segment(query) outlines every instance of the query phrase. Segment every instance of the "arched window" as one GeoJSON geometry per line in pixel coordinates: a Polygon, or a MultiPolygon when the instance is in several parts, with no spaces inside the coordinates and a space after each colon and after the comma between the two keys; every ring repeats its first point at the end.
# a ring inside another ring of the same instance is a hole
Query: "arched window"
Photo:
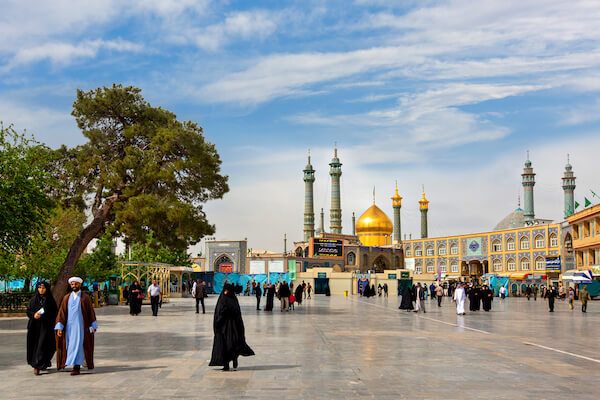
{"type": "Polygon", "coordinates": [[[535,259],[535,269],[538,270],[545,270],[546,268],[546,263],[544,258],[540,256],[535,259]]]}
{"type": "Polygon", "coordinates": [[[530,269],[530,262],[528,258],[525,257],[520,260],[520,270],[525,271],[531,270],[530,269]]]}
{"type": "Polygon", "coordinates": [[[451,273],[458,273],[459,271],[459,266],[457,261],[452,261],[451,264],[451,273]]]}
{"type": "Polygon", "coordinates": [[[427,263],[426,269],[427,273],[435,273],[435,267],[433,263],[429,262],[430,263],[427,263]]]}
{"type": "Polygon", "coordinates": [[[296,256],[301,257],[302,257],[303,253],[303,249],[300,247],[298,247],[295,252],[296,252],[296,256]]]}
{"type": "Polygon", "coordinates": [[[530,247],[530,242],[528,237],[527,236],[523,236],[520,240],[520,249],[523,250],[528,250],[530,247]]]}
{"type": "Polygon", "coordinates": [[[446,246],[445,244],[441,244],[438,248],[438,255],[442,255],[443,256],[447,254],[446,251],[446,246]]]}
{"type": "Polygon", "coordinates": [[[544,238],[541,234],[537,234],[534,240],[534,244],[536,249],[544,248],[545,246],[545,242],[544,238]]]}
{"type": "Polygon", "coordinates": [[[356,256],[354,252],[349,252],[347,255],[347,265],[355,265],[356,261],[356,256]]]}
{"type": "Polygon", "coordinates": [[[502,263],[500,259],[498,258],[496,259],[494,259],[492,264],[493,268],[493,271],[496,272],[502,271],[502,263]]]}
{"type": "Polygon", "coordinates": [[[512,238],[510,238],[506,240],[506,248],[508,251],[515,250],[515,240],[512,238]]]}
{"type": "Polygon", "coordinates": [[[421,274],[422,272],[422,267],[420,263],[416,263],[418,264],[415,264],[415,273],[417,274],[421,274]]]}
{"type": "Polygon", "coordinates": [[[447,270],[447,265],[445,261],[441,261],[440,264],[440,269],[441,273],[445,273],[449,272],[447,270]]]}
{"type": "Polygon", "coordinates": [[[507,271],[516,271],[516,264],[514,259],[510,258],[507,261],[507,271]]]}
{"type": "Polygon", "coordinates": [[[434,250],[433,246],[429,245],[431,246],[427,246],[426,251],[426,256],[434,256],[434,250]]]}
{"type": "Polygon", "coordinates": [[[554,233],[553,232],[550,236],[550,247],[558,247],[558,242],[557,235],[554,233]]]}
{"type": "Polygon", "coordinates": [[[499,239],[495,239],[492,243],[492,251],[495,252],[501,252],[502,250],[502,244],[500,240],[499,239]]]}
{"type": "Polygon", "coordinates": [[[412,256],[411,253],[412,255],[411,249],[410,247],[406,247],[405,253],[406,257],[412,257],[412,256]]]}
{"type": "Polygon", "coordinates": [[[415,246],[415,257],[421,257],[422,255],[422,250],[420,246],[415,246]]]}
{"type": "Polygon", "coordinates": [[[457,255],[459,249],[457,244],[451,244],[450,249],[450,254],[453,255],[457,255]]]}

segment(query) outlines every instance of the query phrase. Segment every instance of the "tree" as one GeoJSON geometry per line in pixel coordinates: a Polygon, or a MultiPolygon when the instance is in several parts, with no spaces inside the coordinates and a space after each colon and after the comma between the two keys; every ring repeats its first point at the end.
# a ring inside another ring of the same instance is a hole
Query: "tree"
{"type": "Polygon", "coordinates": [[[113,251],[113,238],[108,232],[96,242],[96,245],[92,252],[81,257],[74,271],[76,275],[85,280],[91,280],[99,282],[105,281],[117,272],[117,258],[113,251]]]}
{"type": "Polygon", "coordinates": [[[51,176],[46,169],[48,158],[48,149],[36,141],[16,132],[11,125],[7,128],[0,124],[0,250],[10,253],[15,253],[28,246],[30,242],[37,232],[42,229],[47,221],[54,204],[47,192],[52,183],[51,176]]]}
{"type": "Polygon", "coordinates": [[[72,149],[63,147],[57,150],[53,172],[62,185],[53,192],[64,204],[82,206],[88,202],[91,209],[91,219],[74,239],[58,276],[54,293],[59,299],[66,290],[67,281],[87,245],[107,229],[116,236],[123,236],[130,242],[143,241],[151,230],[161,245],[171,248],[183,249],[214,232],[214,226],[209,223],[201,205],[208,200],[220,198],[228,191],[227,177],[220,174],[221,161],[214,145],[205,141],[201,127],[190,121],[180,123],[172,112],[152,106],[143,99],[138,88],[114,85],[86,92],[78,90],[72,113],[88,142],[72,149]]]}
{"type": "Polygon", "coordinates": [[[172,249],[161,247],[160,243],[157,241],[152,232],[146,235],[146,241],[143,243],[133,243],[131,246],[131,259],[136,261],[153,262],[158,262],[181,266],[190,266],[191,264],[190,256],[186,251],[186,249],[172,249]]]}

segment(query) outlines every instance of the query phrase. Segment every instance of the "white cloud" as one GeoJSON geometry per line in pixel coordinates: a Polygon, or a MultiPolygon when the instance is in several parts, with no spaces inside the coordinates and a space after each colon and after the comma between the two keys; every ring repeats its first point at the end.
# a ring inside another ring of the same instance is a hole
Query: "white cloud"
{"type": "Polygon", "coordinates": [[[600,99],[596,99],[589,103],[579,104],[566,109],[558,111],[559,119],[559,123],[562,125],[578,125],[593,122],[600,121],[600,99]]]}

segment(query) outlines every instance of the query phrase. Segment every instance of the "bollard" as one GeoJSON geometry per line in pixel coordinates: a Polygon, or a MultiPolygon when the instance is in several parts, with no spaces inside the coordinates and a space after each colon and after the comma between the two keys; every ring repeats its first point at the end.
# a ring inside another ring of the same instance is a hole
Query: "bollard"
{"type": "Polygon", "coordinates": [[[96,290],[94,293],[94,307],[97,308],[99,307],[98,294],[98,293],[96,290]]]}
{"type": "Polygon", "coordinates": [[[347,297],[348,297],[348,291],[346,291],[348,290],[344,291],[344,296],[347,297]]]}

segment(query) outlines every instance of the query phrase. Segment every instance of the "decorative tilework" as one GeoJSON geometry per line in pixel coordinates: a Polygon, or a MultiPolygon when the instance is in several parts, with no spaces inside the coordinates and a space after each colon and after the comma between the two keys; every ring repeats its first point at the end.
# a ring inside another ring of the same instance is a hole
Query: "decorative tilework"
{"type": "Polygon", "coordinates": [[[434,245],[434,241],[426,241],[425,244],[425,246],[428,246],[432,245],[432,246],[434,245]]]}
{"type": "Polygon", "coordinates": [[[548,231],[550,232],[548,233],[558,233],[558,227],[550,227],[548,231]]]}
{"type": "Polygon", "coordinates": [[[539,252],[534,252],[533,255],[533,259],[534,259],[540,256],[544,257],[546,256],[546,252],[544,251],[537,251],[539,252]]]}
{"type": "Polygon", "coordinates": [[[493,242],[495,240],[502,240],[502,235],[500,234],[492,234],[494,235],[490,235],[490,241],[493,242]]]}
{"type": "Polygon", "coordinates": [[[550,252],[549,250],[549,255],[559,255],[559,251],[555,250],[551,250],[550,252]]]}
{"type": "Polygon", "coordinates": [[[516,234],[513,232],[509,232],[511,233],[507,233],[504,235],[505,239],[505,240],[511,238],[516,239],[516,234]]]}
{"type": "Polygon", "coordinates": [[[495,255],[491,255],[491,260],[499,259],[502,260],[502,254],[493,254],[495,255]]]}
{"type": "Polygon", "coordinates": [[[446,240],[442,240],[440,241],[436,241],[436,245],[438,249],[440,246],[441,245],[446,245],[447,247],[447,242],[446,240]]]}
{"type": "Polygon", "coordinates": [[[449,257],[448,259],[449,263],[451,263],[455,261],[458,262],[459,260],[459,258],[457,257],[449,257]]]}
{"type": "Polygon", "coordinates": [[[411,245],[411,243],[406,243],[405,246],[406,249],[411,248],[412,243],[411,245]]]}
{"type": "Polygon", "coordinates": [[[519,239],[522,239],[520,238],[527,236],[525,237],[530,237],[530,232],[528,231],[520,231],[519,234],[519,239]]]}
{"type": "Polygon", "coordinates": [[[516,259],[516,253],[507,253],[509,254],[505,254],[505,256],[506,260],[511,259],[509,258],[516,259]]]}
{"type": "Polygon", "coordinates": [[[533,237],[537,236],[536,235],[540,234],[545,237],[545,229],[537,229],[533,230],[533,237]]]}
{"type": "Polygon", "coordinates": [[[528,253],[519,253],[519,261],[524,258],[530,259],[530,254],[528,253]]]}

